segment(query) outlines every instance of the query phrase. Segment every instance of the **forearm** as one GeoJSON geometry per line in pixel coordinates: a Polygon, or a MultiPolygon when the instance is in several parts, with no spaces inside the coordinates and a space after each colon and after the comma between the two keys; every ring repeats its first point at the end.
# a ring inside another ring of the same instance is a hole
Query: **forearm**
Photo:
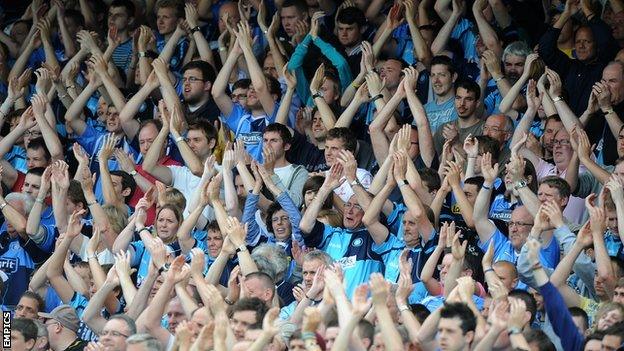
{"type": "Polygon", "coordinates": [[[158,276],[156,272],[149,271],[147,276],[138,290],[137,293],[132,301],[132,303],[128,303],[129,308],[128,309],[127,315],[136,320],[141,312],[147,307],[147,302],[153,286],[158,276]]]}
{"type": "Polygon", "coordinates": [[[160,52],[159,57],[163,59],[168,64],[177,47],[178,43],[184,34],[184,32],[176,29],[172,35],[166,43],[162,51],[160,52]]]}
{"type": "Polygon", "coordinates": [[[53,160],[63,159],[63,147],[56,131],[49,123],[45,116],[39,116],[35,115],[36,120],[39,127],[41,131],[44,142],[51,156],[52,161],[53,160]]]}
{"type": "Polygon", "coordinates": [[[577,117],[572,110],[571,110],[566,102],[562,100],[559,100],[553,103],[560,117],[563,124],[568,132],[571,132],[575,126],[580,129],[583,129],[583,127],[580,123],[577,117]]]}
{"type": "MultiPolygon", "coordinates": [[[[40,224],[41,216],[43,209],[43,202],[45,195],[40,195],[36,198],[41,200],[35,201],[35,202],[28,216],[25,229],[27,235],[31,238],[37,243],[41,243],[43,240],[43,229],[40,224]]],[[[7,217],[7,221],[14,226],[11,222],[11,217],[7,217]]]]}
{"type": "Polygon", "coordinates": [[[100,75],[104,86],[112,100],[113,103],[117,111],[122,111],[125,106],[126,101],[123,95],[120,90],[114,82],[110,75],[106,72],[102,72],[100,75]]]}
{"type": "Polygon", "coordinates": [[[113,205],[114,206],[119,207],[123,205],[123,201],[117,193],[114,188],[110,172],[108,166],[108,160],[100,159],[99,162],[100,175],[100,179],[102,186],[102,192],[105,204],[113,205]]]}
{"type": "MultiPolygon", "coordinates": [[[[343,98],[349,95],[349,90],[353,88],[353,95],[351,95],[348,101],[350,101],[347,107],[341,114],[333,127],[337,128],[341,127],[348,128],[351,124],[353,119],[362,105],[361,99],[354,97],[355,93],[355,89],[350,85],[349,86],[343,95],[343,98]]],[[[341,101],[341,105],[345,105],[341,101]]],[[[355,82],[351,84],[355,84],[355,82]]]]}
{"type": "Polygon", "coordinates": [[[186,217],[178,229],[177,234],[177,239],[180,244],[181,250],[184,255],[188,254],[193,247],[195,242],[195,240],[191,234],[191,233],[197,222],[202,212],[206,205],[204,204],[200,204],[195,207],[188,217],[186,217]]]}
{"type": "Polygon", "coordinates": [[[423,161],[427,166],[431,166],[432,162],[435,157],[435,151],[433,137],[429,122],[428,123],[427,115],[422,105],[415,92],[410,90],[406,95],[409,107],[412,113],[417,128],[420,150],[420,154],[423,161]]]}
{"type": "Polygon", "coordinates": [[[317,96],[314,100],[314,104],[315,104],[321,116],[324,125],[328,130],[334,128],[336,121],[335,115],[323,97],[317,96]]]}
{"type": "Polygon", "coordinates": [[[499,111],[502,113],[506,113],[512,109],[513,104],[516,99],[520,94],[522,88],[526,83],[529,77],[528,78],[528,71],[527,74],[523,74],[505,94],[501,90],[501,95],[503,95],[503,99],[501,101],[499,105],[499,111]]]}
{"type": "Polygon", "coordinates": [[[126,251],[132,240],[134,234],[135,228],[135,221],[133,218],[128,224],[119,234],[115,240],[111,250],[114,254],[115,253],[126,251]]]}
{"type": "Polygon", "coordinates": [[[169,299],[174,287],[173,283],[169,279],[165,278],[165,280],[150,303],[150,308],[145,309],[137,320],[137,328],[140,330],[147,330],[148,332],[155,328],[161,327],[160,324],[165,308],[168,304],[169,299]]]}
{"type": "Polygon", "coordinates": [[[576,190],[578,186],[579,168],[579,164],[578,153],[574,152],[566,170],[565,180],[569,185],[572,191],[576,190]]]}
{"type": "Polygon", "coordinates": [[[386,350],[393,351],[403,350],[402,339],[394,323],[389,310],[384,301],[384,304],[379,304],[374,306],[377,317],[377,321],[380,328],[382,337],[384,341],[385,347],[386,350]]]}
{"type": "Polygon", "coordinates": [[[127,306],[131,306],[132,305],[137,294],[137,290],[129,275],[124,274],[120,274],[118,270],[119,278],[123,296],[127,306]]]}
{"type": "Polygon", "coordinates": [[[601,167],[592,159],[587,157],[584,157],[580,159],[581,162],[587,169],[601,184],[605,184],[609,181],[610,177],[610,173],[601,167]]]}
{"type": "Polygon", "coordinates": [[[101,310],[103,309],[105,300],[110,293],[112,293],[115,287],[113,284],[107,283],[100,287],[96,292],[90,299],[83,313],[82,318],[89,327],[95,332],[99,334],[103,329],[104,325],[107,321],[101,315],[101,310]]]}
{"type": "Polygon", "coordinates": [[[452,14],[440,30],[432,43],[431,48],[433,55],[439,55],[446,47],[447,43],[450,38],[453,29],[457,23],[460,17],[459,14],[452,14]]]}
{"type": "Polygon", "coordinates": [[[286,92],[282,98],[278,111],[276,115],[275,122],[283,125],[288,126],[288,117],[295,89],[288,87],[286,92]]]}
{"type": "Polygon", "coordinates": [[[457,202],[459,206],[461,215],[466,223],[467,226],[474,229],[473,209],[472,205],[468,200],[463,190],[459,184],[456,184],[452,186],[453,193],[457,202]]]}
{"type": "Polygon", "coordinates": [[[221,252],[210,266],[206,275],[205,276],[205,282],[211,285],[218,286],[221,277],[229,259],[228,255],[222,252],[221,252]]]}
{"type": "Polygon", "coordinates": [[[234,182],[234,178],[232,170],[226,170],[224,169],[222,173],[223,175],[224,196],[225,202],[225,206],[226,210],[229,215],[237,218],[240,216],[239,203],[237,194],[234,182]]]}
{"type": "Polygon", "coordinates": [[[496,341],[503,330],[497,327],[491,327],[488,331],[486,335],[482,338],[476,346],[475,345],[474,351],[485,351],[492,350],[496,341]]]}
{"type": "Polygon", "coordinates": [[[572,270],[574,263],[583,249],[581,245],[575,244],[567,255],[564,255],[559,263],[556,267],[553,273],[550,277],[550,281],[555,287],[559,287],[565,284],[572,270]]]}
{"type": "Polygon", "coordinates": [[[97,27],[97,21],[95,15],[92,10],[87,0],[79,0],[80,6],[80,10],[84,18],[86,27],[90,29],[96,29],[97,27]]]}
{"type": "Polygon", "coordinates": [[[304,234],[308,234],[311,232],[316,222],[316,219],[324,203],[326,198],[334,192],[332,190],[321,186],[315,197],[306,210],[301,220],[300,224],[300,228],[304,234]]]}
{"type": "Polygon", "coordinates": [[[518,141],[522,138],[525,133],[529,133],[530,127],[534,119],[536,111],[531,108],[528,108],[525,113],[522,117],[515,129],[511,140],[510,145],[512,147],[517,144],[518,141]]]}
{"type": "Polygon", "coordinates": [[[536,194],[532,192],[532,190],[527,187],[524,187],[518,190],[523,204],[527,207],[527,209],[532,216],[536,216],[538,211],[541,204],[536,194]]]}

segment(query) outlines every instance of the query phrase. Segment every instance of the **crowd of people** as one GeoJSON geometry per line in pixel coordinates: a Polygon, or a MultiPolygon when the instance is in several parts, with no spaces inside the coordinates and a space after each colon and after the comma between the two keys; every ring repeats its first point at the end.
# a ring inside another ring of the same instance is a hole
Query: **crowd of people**
{"type": "Polygon", "coordinates": [[[0,213],[0,307],[12,317],[3,319],[3,349],[19,351],[308,350],[526,350],[624,350],[624,0],[237,0],[6,0],[0,3],[0,213]]]}

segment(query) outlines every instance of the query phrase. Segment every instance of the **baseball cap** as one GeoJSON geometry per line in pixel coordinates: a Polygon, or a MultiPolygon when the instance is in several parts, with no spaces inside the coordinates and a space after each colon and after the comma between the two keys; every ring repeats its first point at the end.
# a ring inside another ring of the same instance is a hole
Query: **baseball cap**
{"type": "Polygon", "coordinates": [[[46,313],[40,312],[37,314],[41,317],[49,319],[53,319],[60,323],[63,326],[75,332],[78,330],[80,321],[74,308],[68,305],[60,305],[52,310],[50,313],[46,313]]]}

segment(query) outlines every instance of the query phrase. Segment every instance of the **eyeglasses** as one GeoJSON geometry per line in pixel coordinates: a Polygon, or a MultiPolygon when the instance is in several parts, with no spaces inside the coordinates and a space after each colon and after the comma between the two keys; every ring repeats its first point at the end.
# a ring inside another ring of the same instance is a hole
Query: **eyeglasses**
{"type": "Polygon", "coordinates": [[[130,336],[121,333],[117,331],[111,331],[113,330],[108,331],[104,331],[104,330],[100,333],[100,337],[103,337],[109,335],[113,337],[122,337],[126,338],[130,336]]]}
{"type": "Polygon", "coordinates": [[[204,80],[199,78],[193,77],[183,77],[182,80],[183,83],[190,82],[188,83],[204,82],[204,80]]]}
{"type": "Polygon", "coordinates": [[[247,94],[233,94],[231,95],[232,99],[238,100],[245,99],[247,98],[247,94]]]}
{"type": "Polygon", "coordinates": [[[289,221],[289,217],[285,216],[280,216],[282,217],[274,217],[271,219],[273,223],[280,222],[280,221],[284,222],[289,221]]]}
{"type": "Polygon", "coordinates": [[[568,140],[553,140],[552,142],[553,146],[557,145],[564,146],[570,146],[570,141],[568,140]]]}
{"type": "Polygon", "coordinates": [[[348,210],[348,209],[352,208],[356,210],[362,210],[362,208],[361,206],[357,204],[345,203],[343,208],[348,210]]]}
{"type": "Polygon", "coordinates": [[[518,222],[514,222],[510,221],[509,223],[508,221],[508,227],[510,228],[514,226],[533,226],[533,223],[518,222]]]}
{"type": "Polygon", "coordinates": [[[483,132],[486,133],[486,132],[491,131],[495,133],[503,132],[504,130],[497,127],[489,126],[485,125],[483,128],[483,132]]]}

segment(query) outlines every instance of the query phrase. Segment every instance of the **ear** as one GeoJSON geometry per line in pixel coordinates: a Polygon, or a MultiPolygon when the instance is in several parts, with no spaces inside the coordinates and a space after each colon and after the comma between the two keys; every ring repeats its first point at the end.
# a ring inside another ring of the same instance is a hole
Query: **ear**
{"type": "Polygon", "coordinates": [[[452,81],[455,82],[457,80],[458,76],[457,72],[456,74],[455,72],[452,77],[452,81]]]}
{"type": "Polygon", "coordinates": [[[34,347],[36,343],[36,338],[34,339],[32,339],[25,342],[25,349],[28,350],[32,350],[34,347]]]}
{"type": "Polygon", "coordinates": [[[285,143],[284,144],[284,151],[286,151],[290,150],[291,146],[291,144],[285,143]]]}
{"type": "Polygon", "coordinates": [[[518,283],[519,279],[517,276],[512,282],[513,286],[512,284],[512,289],[516,287],[518,283]]]}
{"type": "Polygon", "coordinates": [[[215,138],[213,139],[211,139],[208,143],[208,148],[212,150],[213,149],[215,148],[217,141],[217,139],[215,138]]]}
{"type": "Polygon", "coordinates": [[[131,191],[132,191],[131,188],[127,187],[122,190],[121,194],[124,198],[130,195],[131,191]]]}
{"type": "Polygon", "coordinates": [[[560,203],[563,209],[564,208],[567,206],[567,205],[569,201],[569,197],[566,197],[561,199],[560,203]]]}
{"type": "Polygon", "coordinates": [[[464,335],[467,344],[471,344],[474,339],[474,331],[470,331],[466,332],[465,337],[464,335]]]}
{"type": "Polygon", "coordinates": [[[211,92],[212,84],[212,82],[207,81],[205,82],[204,83],[204,91],[206,91],[211,92]]]}

